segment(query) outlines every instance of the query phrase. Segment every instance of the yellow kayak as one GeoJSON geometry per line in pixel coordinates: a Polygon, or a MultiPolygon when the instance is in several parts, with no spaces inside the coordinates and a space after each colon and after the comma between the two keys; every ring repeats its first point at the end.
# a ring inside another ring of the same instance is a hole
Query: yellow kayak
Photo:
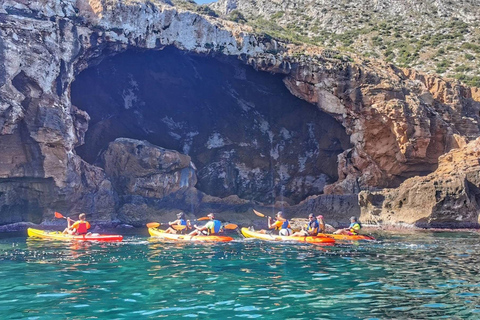
{"type": "Polygon", "coordinates": [[[206,235],[200,235],[192,236],[184,234],[174,234],[166,233],[165,230],[160,229],[156,228],[148,228],[149,234],[153,237],[161,238],[162,239],[174,241],[187,241],[210,242],[228,242],[233,240],[233,238],[227,236],[211,235],[210,236],[206,235]]]}
{"type": "Polygon", "coordinates": [[[123,235],[111,235],[92,233],[87,234],[83,235],[74,235],[64,234],[59,231],[47,231],[30,228],[28,228],[27,231],[29,237],[32,237],[44,239],[49,239],[67,241],[123,241],[123,235]]]}
{"type": "Polygon", "coordinates": [[[246,238],[254,238],[269,241],[284,241],[301,242],[319,244],[334,244],[335,242],[334,238],[323,236],[281,236],[277,235],[260,233],[256,231],[249,230],[248,228],[241,228],[242,235],[246,238]]]}

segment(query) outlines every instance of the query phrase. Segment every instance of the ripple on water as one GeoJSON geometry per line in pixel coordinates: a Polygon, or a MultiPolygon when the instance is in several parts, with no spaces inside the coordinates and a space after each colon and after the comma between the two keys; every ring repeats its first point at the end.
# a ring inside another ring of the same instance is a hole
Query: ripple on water
{"type": "Polygon", "coordinates": [[[79,310],[66,316],[73,317],[80,312],[83,318],[155,318],[159,317],[221,319],[240,317],[248,318],[323,319],[436,319],[445,318],[478,319],[480,307],[480,252],[477,238],[472,236],[423,234],[393,235],[378,242],[355,245],[339,245],[324,251],[308,245],[273,244],[264,242],[238,242],[221,245],[181,244],[146,240],[140,237],[132,237],[122,244],[114,245],[89,244],[78,246],[63,243],[27,242],[17,239],[14,246],[0,242],[0,277],[0,313],[7,313],[13,318],[61,318],[66,310],[79,310]]]}

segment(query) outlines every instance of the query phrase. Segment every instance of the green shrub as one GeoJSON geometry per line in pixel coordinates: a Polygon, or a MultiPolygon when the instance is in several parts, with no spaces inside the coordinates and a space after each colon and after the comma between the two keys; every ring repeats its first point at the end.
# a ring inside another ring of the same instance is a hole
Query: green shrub
{"type": "Polygon", "coordinates": [[[230,20],[239,23],[246,23],[247,21],[246,19],[241,12],[237,10],[234,10],[230,12],[229,17],[230,20]]]}

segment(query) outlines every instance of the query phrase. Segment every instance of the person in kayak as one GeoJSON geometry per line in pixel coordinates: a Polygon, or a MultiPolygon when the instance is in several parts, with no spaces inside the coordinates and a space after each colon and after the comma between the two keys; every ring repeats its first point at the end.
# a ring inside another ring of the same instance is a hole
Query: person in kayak
{"type": "Polygon", "coordinates": [[[170,227],[164,232],[169,233],[177,233],[177,229],[171,226],[184,226],[185,228],[181,230],[178,230],[180,234],[181,233],[185,233],[188,229],[192,229],[192,227],[190,223],[190,221],[185,219],[185,214],[182,212],[181,212],[177,214],[177,220],[168,223],[170,227]]]}
{"type": "Polygon", "coordinates": [[[195,230],[188,234],[191,235],[214,235],[220,233],[222,229],[221,227],[221,223],[219,220],[215,220],[215,216],[214,213],[210,213],[206,216],[210,219],[204,226],[200,227],[196,225],[194,225],[195,230]]]}
{"type": "MultiPolygon", "coordinates": [[[[284,218],[284,215],[282,211],[278,211],[276,215],[276,219],[274,223],[273,220],[269,215],[268,220],[268,228],[270,229],[274,229],[276,233],[281,236],[290,236],[293,232],[293,231],[288,220],[284,218]]],[[[263,233],[267,233],[267,231],[265,230],[261,230],[258,232],[263,233]]]]}
{"type": "Polygon", "coordinates": [[[325,233],[326,227],[326,226],[323,215],[318,215],[317,218],[317,220],[319,224],[319,232],[317,233],[325,233]]]}
{"type": "Polygon", "coordinates": [[[310,213],[308,217],[309,221],[309,223],[299,231],[292,234],[292,236],[316,236],[320,231],[320,225],[317,219],[313,213],[310,213]]]}
{"type": "Polygon", "coordinates": [[[74,222],[71,218],[67,217],[68,226],[67,227],[63,232],[64,234],[79,235],[83,235],[88,233],[88,229],[90,229],[90,224],[86,220],[86,214],[82,212],[79,216],[79,220],[74,222]]]}
{"type": "Polygon", "coordinates": [[[349,227],[344,229],[340,229],[334,232],[334,234],[354,235],[358,235],[362,227],[355,216],[353,216],[349,219],[351,223],[349,227]]]}

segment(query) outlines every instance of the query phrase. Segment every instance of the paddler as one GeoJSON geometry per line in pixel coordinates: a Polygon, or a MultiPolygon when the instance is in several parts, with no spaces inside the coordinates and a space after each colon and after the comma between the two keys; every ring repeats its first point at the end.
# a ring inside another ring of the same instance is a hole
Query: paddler
{"type": "Polygon", "coordinates": [[[210,219],[204,226],[200,227],[196,225],[194,225],[195,230],[188,234],[191,235],[200,235],[204,234],[209,235],[213,235],[217,234],[222,231],[221,230],[221,223],[219,220],[215,220],[215,216],[214,213],[210,213],[206,216],[210,219]]]}
{"type": "Polygon", "coordinates": [[[315,236],[321,231],[319,222],[313,213],[310,213],[308,217],[309,221],[301,230],[297,232],[292,234],[292,236],[315,236]]]}
{"type": "Polygon", "coordinates": [[[342,229],[340,229],[334,232],[334,234],[354,235],[358,235],[362,227],[355,216],[352,216],[350,219],[351,224],[350,224],[348,228],[342,229]]]}
{"type": "Polygon", "coordinates": [[[177,233],[177,230],[180,231],[180,233],[184,233],[187,229],[191,229],[190,221],[185,219],[185,215],[183,212],[179,212],[176,216],[177,216],[177,220],[168,223],[170,227],[164,232],[169,233],[177,233]],[[184,226],[184,229],[182,229],[178,230],[179,228],[176,229],[172,226],[184,226]]]}
{"type": "Polygon", "coordinates": [[[88,229],[90,229],[90,224],[86,220],[86,214],[82,212],[79,216],[79,220],[74,222],[71,218],[67,217],[68,226],[67,227],[63,232],[64,234],[79,235],[83,235],[88,233],[88,229]]]}
{"type": "Polygon", "coordinates": [[[326,227],[326,226],[323,215],[318,215],[317,218],[317,220],[319,224],[319,233],[325,233],[326,227]]]}
{"type": "MultiPolygon", "coordinates": [[[[273,229],[281,236],[290,236],[293,232],[293,231],[288,220],[284,218],[284,215],[282,211],[278,211],[276,215],[276,219],[274,223],[273,220],[269,215],[268,220],[268,227],[269,229],[273,229]]],[[[261,230],[258,232],[263,233],[267,233],[267,231],[265,230],[261,230]]]]}

